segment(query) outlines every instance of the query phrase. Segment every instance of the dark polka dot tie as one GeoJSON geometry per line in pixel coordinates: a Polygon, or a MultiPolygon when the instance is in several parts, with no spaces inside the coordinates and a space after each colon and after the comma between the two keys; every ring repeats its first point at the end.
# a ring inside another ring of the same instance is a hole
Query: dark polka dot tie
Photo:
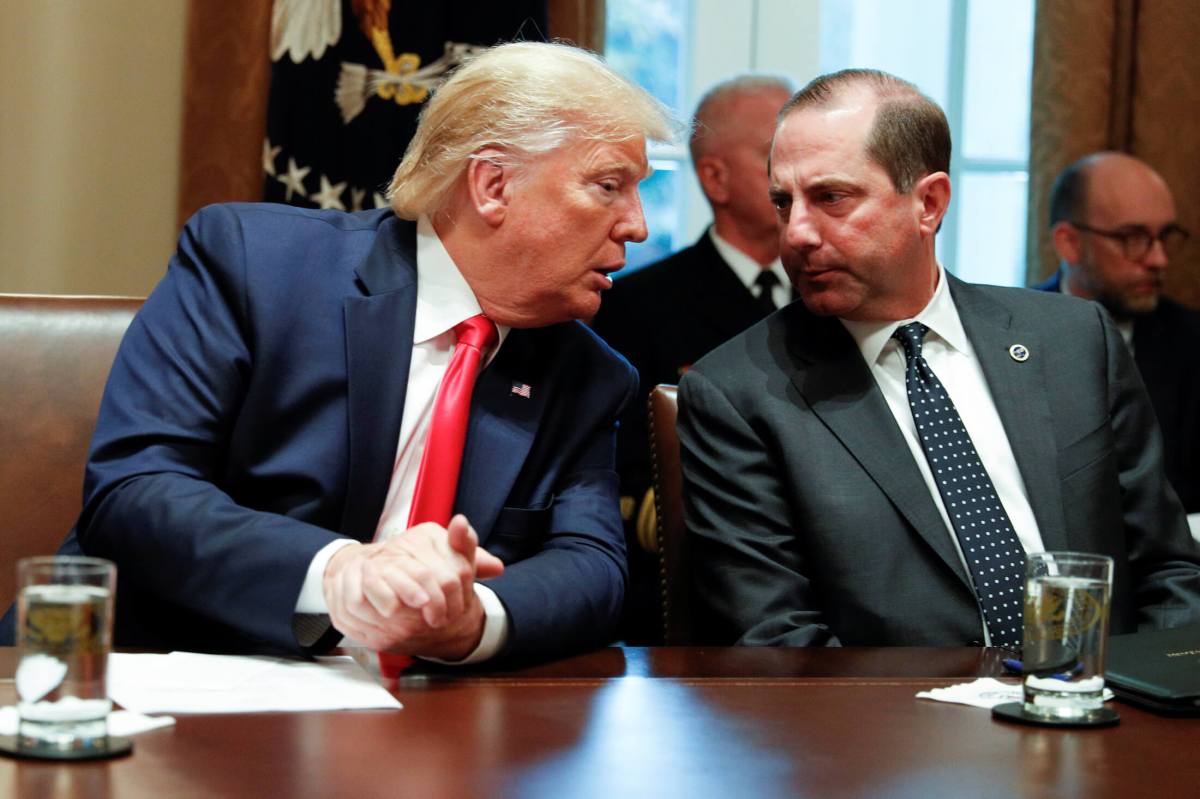
{"type": "Polygon", "coordinates": [[[1024,550],[959,415],[946,391],[921,354],[926,325],[914,322],[897,329],[893,336],[901,343],[906,355],[906,388],[919,438],[968,566],[992,644],[996,646],[1019,647],[1022,641],[1024,550]]]}

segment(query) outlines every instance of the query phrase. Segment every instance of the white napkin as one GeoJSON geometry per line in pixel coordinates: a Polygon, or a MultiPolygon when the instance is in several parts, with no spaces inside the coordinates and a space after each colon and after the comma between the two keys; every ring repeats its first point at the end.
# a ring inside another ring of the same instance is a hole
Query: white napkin
{"type": "MultiPolygon", "coordinates": [[[[159,728],[174,725],[176,720],[170,716],[159,716],[153,717],[126,710],[115,710],[108,715],[108,733],[113,736],[124,737],[159,728]]],[[[16,706],[0,706],[0,735],[17,735],[19,726],[19,716],[16,706]]]]}
{"type": "MultiPolygon", "coordinates": [[[[1021,683],[1005,683],[993,678],[979,678],[972,682],[959,684],[918,692],[915,697],[950,703],[955,703],[988,709],[1000,704],[1023,701],[1023,688],[1021,683]]],[[[1113,698],[1112,690],[1105,688],[1104,693],[1105,702],[1113,698]]]]}
{"type": "Polygon", "coordinates": [[[969,683],[964,683],[918,692],[915,697],[937,701],[962,704],[983,708],[988,708],[1008,702],[1019,702],[1023,700],[1023,689],[1020,683],[1005,683],[993,678],[981,678],[969,683]]]}

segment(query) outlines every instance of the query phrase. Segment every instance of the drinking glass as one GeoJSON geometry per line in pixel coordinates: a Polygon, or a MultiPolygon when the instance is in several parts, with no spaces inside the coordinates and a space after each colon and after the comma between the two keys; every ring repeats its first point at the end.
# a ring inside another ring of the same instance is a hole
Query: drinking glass
{"type": "Polygon", "coordinates": [[[20,749],[48,754],[68,754],[107,746],[107,717],[111,709],[106,680],[107,662],[111,646],[116,570],[114,563],[99,558],[68,556],[23,558],[18,564],[18,602],[17,635],[19,658],[15,679],[20,721],[17,744],[20,749]]]}
{"type": "Polygon", "coordinates": [[[1030,554],[1026,561],[1022,666],[1024,677],[1024,710],[1027,714],[1065,721],[1075,720],[1086,721],[1102,709],[1104,685],[1104,664],[1108,633],[1113,561],[1107,556],[1070,552],[1044,552],[1030,554]]]}

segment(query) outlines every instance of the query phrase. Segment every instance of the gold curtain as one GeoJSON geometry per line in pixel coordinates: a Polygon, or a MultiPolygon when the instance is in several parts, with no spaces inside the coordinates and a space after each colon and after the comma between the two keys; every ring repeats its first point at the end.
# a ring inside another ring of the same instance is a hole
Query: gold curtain
{"type": "MultiPolygon", "coordinates": [[[[272,0],[190,0],[189,6],[178,213],[179,225],[204,204],[226,201],[254,201],[262,198],[262,155],[270,74],[269,44],[272,0]]],[[[549,35],[602,53],[604,38],[604,0],[548,0],[549,35]]]]}
{"type": "Polygon", "coordinates": [[[1200,102],[1200,5],[1193,0],[1039,0],[1036,11],[1031,116],[1027,280],[1032,285],[1058,268],[1047,231],[1049,192],[1054,176],[1069,163],[1090,152],[1105,149],[1122,150],[1143,159],[1163,174],[1174,194],[1180,223],[1195,233],[1184,252],[1175,258],[1168,273],[1166,294],[1186,304],[1200,306],[1200,172],[1200,117],[1194,112],[1200,102]]]}

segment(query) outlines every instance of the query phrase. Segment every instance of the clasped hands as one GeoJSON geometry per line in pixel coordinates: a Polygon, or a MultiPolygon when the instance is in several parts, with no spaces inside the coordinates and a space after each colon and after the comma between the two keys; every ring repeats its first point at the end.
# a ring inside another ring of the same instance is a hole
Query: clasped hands
{"type": "Polygon", "coordinates": [[[332,624],[344,634],[377,651],[394,651],[412,655],[454,660],[465,658],[477,647],[482,635],[485,621],[483,609],[473,587],[474,580],[497,576],[505,569],[502,562],[478,545],[478,536],[465,517],[459,513],[445,528],[435,523],[422,523],[378,543],[345,546],[333,555],[324,572],[323,589],[332,624]]]}

